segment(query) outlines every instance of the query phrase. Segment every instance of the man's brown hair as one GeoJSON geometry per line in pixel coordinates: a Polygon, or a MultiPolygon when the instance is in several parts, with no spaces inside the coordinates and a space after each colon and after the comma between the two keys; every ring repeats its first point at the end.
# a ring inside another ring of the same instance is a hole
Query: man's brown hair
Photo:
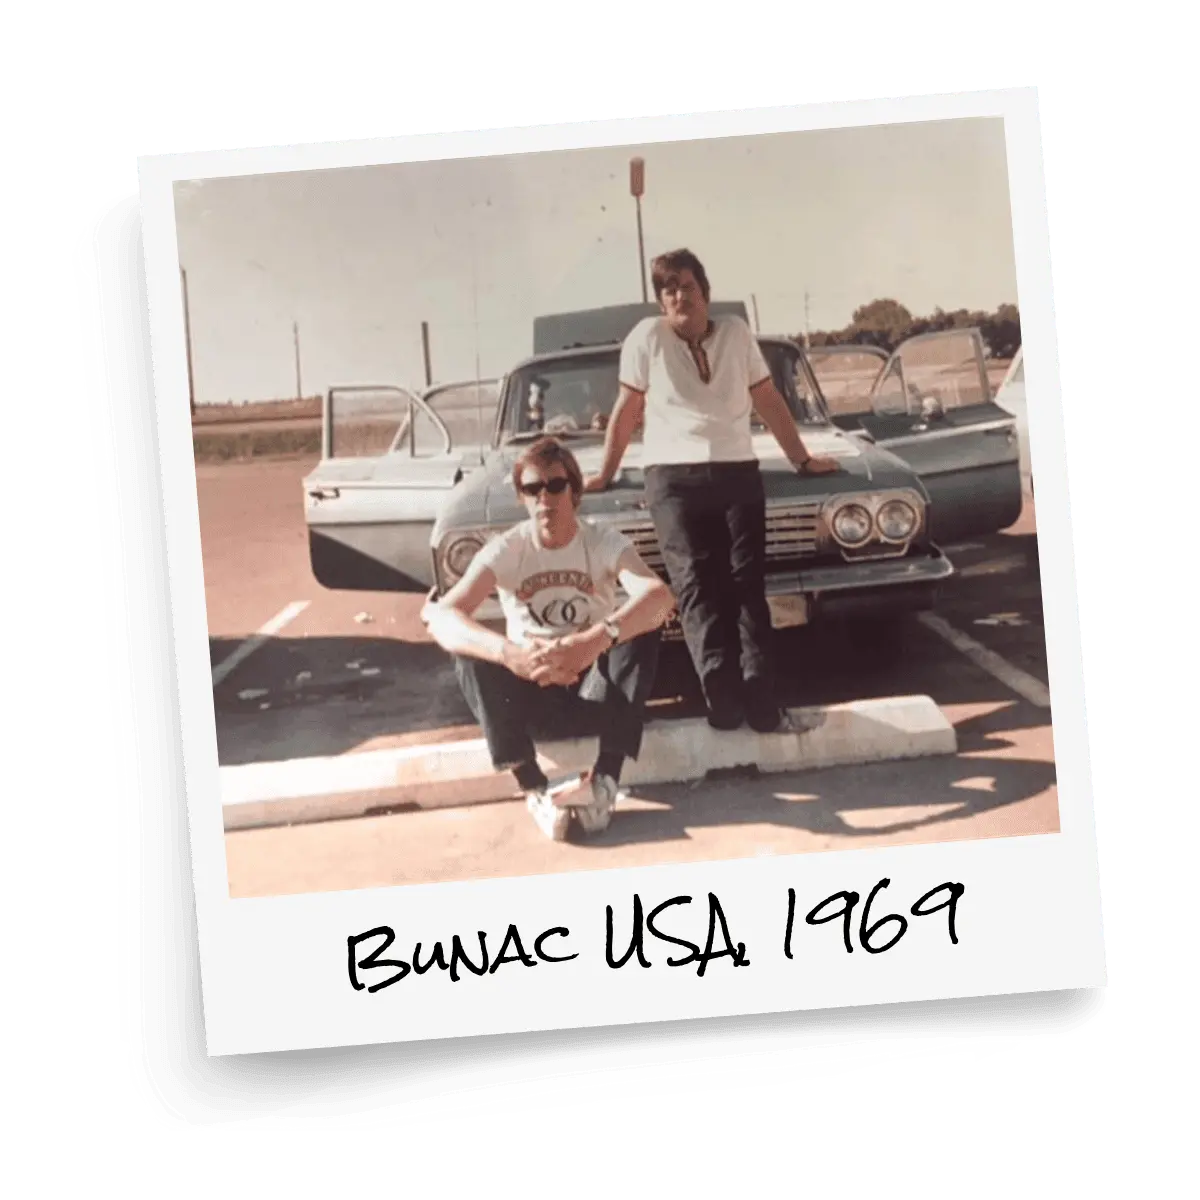
{"type": "Polygon", "coordinates": [[[526,466],[533,466],[545,471],[554,464],[561,465],[566,473],[574,500],[578,503],[583,491],[583,479],[581,470],[575,456],[562,442],[552,437],[543,437],[530,445],[519,455],[513,465],[512,480],[514,488],[520,497],[521,477],[526,466]]]}
{"type": "Polygon", "coordinates": [[[658,255],[651,263],[651,277],[656,299],[661,299],[661,294],[671,278],[683,270],[690,270],[699,285],[706,302],[710,299],[710,287],[707,275],[701,262],[690,250],[684,248],[658,255]]]}

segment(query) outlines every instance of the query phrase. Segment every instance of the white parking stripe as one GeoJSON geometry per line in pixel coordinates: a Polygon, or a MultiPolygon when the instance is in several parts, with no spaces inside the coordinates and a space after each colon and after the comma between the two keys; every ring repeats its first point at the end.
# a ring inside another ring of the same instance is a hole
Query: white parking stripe
{"type": "Polygon", "coordinates": [[[308,607],[309,601],[297,601],[289,604],[253,635],[240,643],[235,650],[212,669],[212,682],[214,686],[219,684],[241,663],[263,644],[267,639],[280,631],[308,607]]]}
{"type": "Polygon", "coordinates": [[[941,637],[978,666],[992,675],[1027,701],[1041,708],[1050,708],[1050,696],[1048,688],[1038,680],[973,639],[948,624],[943,618],[932,613],[924,612],[918,614],[918,620],[926,627],[941,637]]]}

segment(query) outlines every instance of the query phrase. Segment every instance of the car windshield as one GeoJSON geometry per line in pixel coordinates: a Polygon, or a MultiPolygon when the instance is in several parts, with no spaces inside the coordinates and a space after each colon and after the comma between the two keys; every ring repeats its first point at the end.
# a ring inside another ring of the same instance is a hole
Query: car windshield
{"type": "MultiPolygon", "coordinates": [[[[615,348],[539,361],[512,373],[505,386],[502,439],[507,442],[532,440],[544,434],[573,439],[602,438],[617,396],[619,351],[615,348]]],[[[764,342],[762,348],[775,383],[800,424],[824,424],[827,419],[803,374],[799,350],[784,343],[764,342]]],[[[756,431],[765,428],[754,414],[751,423],[756,431]]],[[[641,440],[641,428],[634,432],[633,441],[641,440]]]]}

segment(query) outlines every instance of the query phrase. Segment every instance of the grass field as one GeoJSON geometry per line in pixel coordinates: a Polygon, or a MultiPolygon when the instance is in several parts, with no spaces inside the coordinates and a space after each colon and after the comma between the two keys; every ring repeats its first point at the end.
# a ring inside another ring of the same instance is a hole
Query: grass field
{"type": "Polygon", "coordinates": [[[300,420],[320,420],[322,408],[322,396],[314,396],[301,399],[279,400],[241,404],[198,405],[193,417],[193,427],[205,427],[219,425],[240,425],[246,422],[300,420]]]}

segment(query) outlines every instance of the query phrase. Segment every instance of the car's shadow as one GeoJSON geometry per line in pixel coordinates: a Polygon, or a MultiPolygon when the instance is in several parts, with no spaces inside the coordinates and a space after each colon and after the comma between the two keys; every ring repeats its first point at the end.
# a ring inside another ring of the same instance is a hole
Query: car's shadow
{"type": "MultiPolygon", "coordinates": [[[[224,765],[337,755],[386,741],[390,745],[478,737],[480,733],[457,685],[450,657],[436,645],[381,637],[271,637],[213,689],[220,763],[224,765]]],[[[958,655],[927,630],[913,622],[905,626],[900,637],[883,644],[857,630],[829,626],[788,631],[777,636],[780,702],[790,707],[840,703],[899,694],[926,694],[943,706],[977,706],[986,711],[1002,710],[987,723],[985,743],[995,749],[998,723],[1012,730],[1049,722],[1046,711],[1015,703],[1005,687],[958,655]]],[[[647,718],[651,721],[703,716],[703,701],[682,644],[665,644],[647,718]]],[[[563,706],[537,732],[544,737],[584,736],[591,733],[584,708],[563,706]]],[[[983,743],[972,713],[956,715],[961,750],[983,743]]],[[[223,662],[239,645],[234,640],[210,639],[210,655],[214,665],[223,662]]]]}
{"type": "MultiPolygon", "coordinates": [[[[220,765],[337,755],[358,749],[375,739],[438,740],[469,735],[475,722],[458,689],[450,659],[438,646],[384,637],[270,637],[213,688],[220,765]]],[[[225,661],[240,643],[236,640],[210,638],[210,658],[215,667],[225,661]]]]}

